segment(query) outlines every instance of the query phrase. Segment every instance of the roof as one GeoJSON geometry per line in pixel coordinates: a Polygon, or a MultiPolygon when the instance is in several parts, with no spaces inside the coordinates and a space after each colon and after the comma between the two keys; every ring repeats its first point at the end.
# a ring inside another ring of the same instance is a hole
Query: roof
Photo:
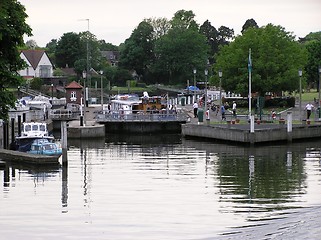
{"type": "Polygon", "coordinates": [[[68,85],[64,88],[66,89],[82,89],[83,88],[80,84],[75,81],[72,82],[68,85]]]}
{"type": "Polygon", "coordinates": [[[61,71],[65,74],[69,76],[76,76],[77,75],[74,69],[75,68],[71,68],[67,67],[65,68],[61,68],[61,71]]]}
{"type": "Polygon", "coordinates": [[[27,49],[29,50],[23,50],[21,51],[25,56],[33,68],[34,69],[36,69],[43,55],[44,53],[45,55],[45,51],[43,50],[27,49]]]}

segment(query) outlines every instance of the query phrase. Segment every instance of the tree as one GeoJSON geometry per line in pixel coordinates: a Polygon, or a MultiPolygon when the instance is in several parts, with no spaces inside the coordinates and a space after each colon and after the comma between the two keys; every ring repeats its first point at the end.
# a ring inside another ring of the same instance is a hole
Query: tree
{"type": "Polygon", "coordinates": [[[60,67],[74,67],[74,65],[75,61],[84,56],[85,56],[85,50],[81,42],[79,34],[73,32],[69,32],[64,34],[63,35],[58,41],[56,48],[56,54],[55,52],[57,66],[60,67]]]}
{"type": "Polygon", "coordinates": [[[2,0],[0,10],[0,29],[1,27],[0,36],[0,119],[8,120],[8,112],[10,107],[14,107],[16,98],[8,89],[10,87],[17,88],[22,83],[22,79],[17,72],[23,68],[25,63],[20,57],[18,46],[24,46],[23,35],[31,36],[31,28],[27,25],[25,21],[28,16],[25,12],[25,7],[15,0],[2,0]]]}
{"type": "Polygon", "coordinates": [[[317,41],[317,40],[310,42],[306,44],[306,48],[308,52],[308,59],[307,64],[305,68],[307,75],[307,82],[310,87],[314,86],[312,85],[318,86],[319,82],[318,77],[318,68],[321,67],[321,40],[317,41]]]}
{"type": "Polygon", "coordinates": [[[154,60],[154,43],[153,36],[154,38],[153,28],[148,22],[142,21],[126,41],[121,52],[119,65],[129,70],[134,70],[140,75],[146,75],[150,69],[150,65],[154,60]]]}
{"type": "Polygon", "coordinates": [[[252,76],[252,92],[257,92],[261,94],[268,92],[292,91],[297,90],[299,85],[298,74],[298,69],[306,65],[306,51],[299,43],[295,41],[295,38],[282,27],[269,24],[267,26],[259,28],[250,28],[228,45],[224,46],[217,57],[217,61],[216,70],[220,68],[224,71],[224,81],[222,81],[222,86],[229,91],[233,91],[246,94],[248,90],[248,73],[247,66],[249,49],[251,48],[252,52],[252,61],[253,65],[252,76]]]}
{"type": "Polygon", "coordinates": [[[208,47],[206,37],[199,32],[197,25],[193,18],[194,16],[193,12],[180,10],[176,13],[171,21],[172,27],[167,34],[158,39],[155,44],[155,52],[156,60],[153,66],[153,73],[158,74],[158,76],[161,80],[161,82],[166,82],[171,84],[176,83],[184,84],[187,79],[192,77],[192,68],[205,69],[207,63],[208,57],[207,53],[209,48],[208,47]]]}
{"type": "Polygon", "coordinates": [[[225,26],[221,26],[218,30],[219,34],[219,39],[218,37],[219,45],[225,45],[229,44],[230,41],[233,40],[234,36],[234,30],[229,28],[225,26]]]}
{"type": "Polygon", "coordinates": [[[163,18],[151,18],[144,20],[147,22],[153,27],[153,35],[154,35],[153,39],[156,40],[163,36],[163,35],[167,34],[168,31],[171,27],[170,21],[167,20],[169,19],[163,18]]]}
{"type": "Polygon", "coordinates": [[[246,20],[246,21],[242,28],[241,33],[243,34],[245,30],[246,30],[251,27],[254,28],[259,28],[259,27],[254,19],[253,18],[251,19],[246,20]]]}
{"type": "Polygon", "coordinates": [[[207,19],[200,27],[199,32],[205,36],[210,47],[209,52],[208,52],[210,64],[212,64],[215,62],[214,59],[215,54],[219,53],[218,52],[219,46],[219,33],[215,27],[211,25],[211,24],[207,19]]]}
{"type": "Polygon", "coordinates": [[[25,46],[29,49],[36,49],[38,46],[35,40],[28,40],[25,45],[27,45],[25,46]]]}

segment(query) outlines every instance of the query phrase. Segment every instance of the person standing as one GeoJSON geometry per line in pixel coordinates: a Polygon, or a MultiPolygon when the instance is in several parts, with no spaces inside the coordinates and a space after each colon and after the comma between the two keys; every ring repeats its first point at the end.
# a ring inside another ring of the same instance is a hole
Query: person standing
{"type": "Polygon", "coordinates": [[[195,101],[193,105],[194,117],[195,118],[199,117],[198,116],[197,114],[198,110],[198,105],[196,101],[195,101]]]}
{"type": "Polygon", "coordinates": [[[307,111],[307,119],[310,119],[311,113],[314,107],[312,103],[311,105],[310,101],[306,106],[305,108],[307,111]]]}
{"type": "Polygon", "coordinates": [[[226,120],[225,113],[225,106],[223,105],[222,104],[221,109],[222,120],[226,120]]]}
{"type": "Polygon", "coordinates": [[[232,109],[233,113],[233,117],[236,118],[236,103],[237,102],[233,101],[232,109]]]}

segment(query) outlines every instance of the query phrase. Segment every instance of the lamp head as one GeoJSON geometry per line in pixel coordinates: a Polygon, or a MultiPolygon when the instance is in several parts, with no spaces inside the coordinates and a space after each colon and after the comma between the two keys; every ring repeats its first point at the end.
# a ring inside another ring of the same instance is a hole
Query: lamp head
{"type": "Polygon", "coordinates": [[[299,69],[298,73],[300,78],[301,76],[302,78],[302,69],[299,69]]]}
{"type": "Polygon", "coordinates": [[[218,73],[220,78],[222,77],[222,70],[220,69],[218,73]]]}
{"type": "Polygon", "coordinates": [[[207,77],[208,74],[208,69],[204,69],[206,70],[204,72],[207,77]]]}

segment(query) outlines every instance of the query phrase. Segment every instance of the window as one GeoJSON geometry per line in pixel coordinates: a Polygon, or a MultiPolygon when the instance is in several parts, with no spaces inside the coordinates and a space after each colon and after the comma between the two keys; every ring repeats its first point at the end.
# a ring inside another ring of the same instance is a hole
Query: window
{"type": "Polygon", "coordinates": [[[76,95],[76,91],[72,91],[70,95],[71,96],[70,99],[72,101],[76,101],[77,99],[76,95]]]}

